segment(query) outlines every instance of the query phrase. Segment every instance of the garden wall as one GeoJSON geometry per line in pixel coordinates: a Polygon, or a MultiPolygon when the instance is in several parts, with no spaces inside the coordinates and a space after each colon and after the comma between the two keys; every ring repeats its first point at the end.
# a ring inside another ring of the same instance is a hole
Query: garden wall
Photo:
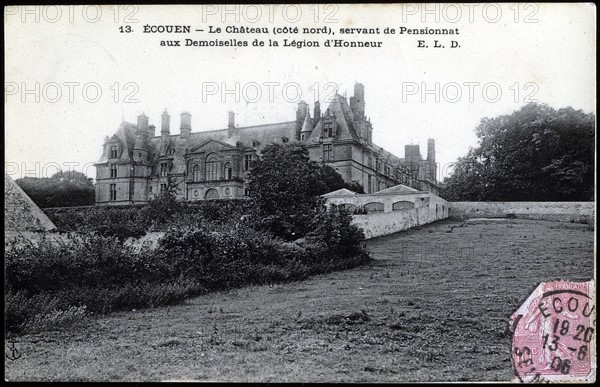
{"type": "Polygon", "coordinates": [[[352,223],[363,230],[366,239],[368,239],[405,230],[438,220],[429,216],[429,208],[426,206],[408,210],[389,212],[382,212],[363,215],[353,215],[353,219],[352,223]]]}
{"type": "Polygon", "coordinates": [[[456,219],[483,218],[497,218],[511,216],[518,218],[559,221],[563,222],[594,223],[595,202],[450,202],[449,217],[456,219]]]}
{"type": "Polygon", "coordinates": [[[437,195],[424,191],[420,191],[400,185],[371,194],[358,194],[345,190],[337,191],[324,195],[328,204],[331,204],[362,211],[352,215],[353,219],[352,223],[362,229],[367,239],[390,234],[443,219],[447,218],[449,203],[437,195]]]}

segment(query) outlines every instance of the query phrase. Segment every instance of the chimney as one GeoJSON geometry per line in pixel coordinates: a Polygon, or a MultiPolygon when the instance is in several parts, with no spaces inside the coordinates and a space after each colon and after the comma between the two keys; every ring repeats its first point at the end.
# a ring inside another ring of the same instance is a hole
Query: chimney
{"type": "Polygon", "coordinates": [[[170,138],[170,117],[166,110],[166,108],[162,115],[161,140],[161,154],[165,154],[170,138]]]}
{"type": "Polygon", "coordinates": [[[420,160],[420,154],[419,145],[405,145],[405,162],[412,163],[418,163],[420,160]]]}
{"type": "Polygon", "coordinates": [[[229,111],[228,114],[228,128],[232,129],[235,128],[235,115],[234,111],[229,111]]]}
{"type": "Polygon", "coordinates": [[[350,106],[353,112],[360,117],[364,117],[365,108],[364,93],[364,86],[360,83],[356,83],[354,86],[354,96],[350,98],[350,106]]]}
{"type": "Polygon", "coordinates": [[[315,128],[318,123],[320,119],[321,115],[320,102],[318,101],[316,101],[314,105],[313,125],[313,129],[315,128]]]}
{"type": "Polygon", "coordinates": [[[429,178],[433,180],[437,180],[437,166],[435,160],[435,139],[428,139],[427,158],[427,167],[426,173],[429,178]]]}
{"type": "Polygon", "coordinates": [[[149,138],[155,137],[156,133],[156,129],[155,125],[149,125],[148,128],[148,134],[149,138]]]}
{"type": "Polygon", "coordinates": [[[235,115],[234,111],[229,111],[228,114],[228,137],[230,138],[234,135],[235,131],[235,115]]]}
{"type": "Polygon", "coordinates": [[[188,112],[182,112],[181,115],[180,134],[181,138],[186,139],[189,135],[191,131],[191,114],[188,112]]]}
{"type": "Polygon", "coordinates": [[[435,162],[435,140],[433,139],[428,139],[427,161],[431,162],[435,162]]]}
{"type": "Polygon", "coordinates": [[[137,127],[140,132],[145,135],[147,134],[148,124],[148,117],[143,113],[137,117],[137,127]]]}
{"type": "Polygon", "coordinates": [[[162,118],[161,133],[165,133],[170,134],[170,117],[166,109],[165,109],[161,116],[162,118]]]}

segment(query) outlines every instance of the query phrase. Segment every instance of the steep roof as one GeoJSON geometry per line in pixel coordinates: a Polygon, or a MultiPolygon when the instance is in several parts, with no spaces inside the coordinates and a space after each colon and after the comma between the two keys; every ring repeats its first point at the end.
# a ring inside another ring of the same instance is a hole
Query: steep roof
{"type": "Polygon", "coordinates": [[[55,230],[56,226],[53,223],[31,199],[8,175],[5,175],[5,215],[4,222],[6,231],[48,231],[55,230]]]}
{"type": "MultiPolygon", "coordinates": [[[[335,119],[337,127],[337,138],[342,140],[345,139],[350,139],[358,141],[358,137],[353,124],[353,114],[351,109],[346,100],[343,96],[336,94],[326,111],[325,111],[324,116],[335,116],[335,119]]],[[[321,118],[315,127],[310,137],[305,141],[310,144],[316,144],[318,143],[323,131],[323,121],[321,118]]]]}
{"type": "MultiPolygon", "coordinates": [[[[239,141],[247,148],[251,147],[254,141],[258,143],[254,149],[260,151],[266,146],[274,142],[280,142],[284,137],[291,141],[295,140],[296,132],[296,121],[278,123],[262,125],[195,132],[191,132],[186,140],[179,135],[171,135],[169,149],[173,149],[174,153],[170,155],[167,152],[166,156],[173,159],[173,168],[170,173],[183,173],[185,169],[185,154],[193,149],[210,141],[214,141],[235,147],[239,141]]],[[[149,139],[149,142],[156,148],[160,147],[161,136],[149,139]]]]}

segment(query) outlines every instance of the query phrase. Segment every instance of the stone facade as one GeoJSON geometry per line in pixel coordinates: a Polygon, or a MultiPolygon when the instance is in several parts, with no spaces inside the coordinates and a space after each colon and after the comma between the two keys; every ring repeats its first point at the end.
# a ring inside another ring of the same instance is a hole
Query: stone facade
{"type": "Polygon", "coordinates": [[[181,113],[180,134],[172,136],[170,128],[170,116],[165,109],[161,117],[161,129],[159,137],[145,114],[138,116],[137,125],[123,121],[114,135],[105,138],[102,156],[96,164],[96,204],[111,205],[145,203],[167,188],[169,178],[177,185],[177,198],[189,201],[222,198],[240,198],[248,194],[245,182],[253,161],[259,157],[263,148],[272,143],[300,142],[306,144],[311,160],[332,164],[347,182],[358,181],[368,194],[401,184],[435,193],[439,191],[436,175],[435,148],[434,140],[428,140],[427,158],[423,160],[418,145],[406,145],[404,158],[399,158],[373,143],[371,122],[365,115],[364,88],[362,84],[356,84],[350,101],[338,94],[323,113],[317,100],[312,117],[305,101],[299,102],[294,121],[246,127],[236,127],[234,112],[229,112],[228,128],[213,131],[192,132],[191,115],[186,112],[181,113]]]}

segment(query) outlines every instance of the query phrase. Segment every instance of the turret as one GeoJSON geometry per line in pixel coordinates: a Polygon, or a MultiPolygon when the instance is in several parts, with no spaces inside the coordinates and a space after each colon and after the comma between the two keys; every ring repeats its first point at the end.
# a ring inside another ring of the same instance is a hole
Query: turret
{"type": "Polygon", "coordinates": [[[143,162],[147,160],[147,154],[148,154],[146,145],[144,139],[144,133],[143,135],[141,131],[137,134],[133,150],[133,155],[134,161],[139,162],[143,162]]]}
{"type": "Polygon", "coordinates": [[[180,135],[182,139],[186,139],[188,138],[191,131],[191,114],[188,112],[181,113],[180,135]]]}
{"type": "Polygon", "coordinates": [[[300,140],[302,141],[306,141],[310,136],[313,130],[312,120],[310,116],[310,114],[306,114],[304,122],[300,132],[300,140]]]}
{"type": "Polygon", "coordinates": [[[302,130],[305,119],[308,114],[308,106],[306,102],[302,100],[298,103],[298,107],[296,113],[296,135],[299,140],[300,138],[300,133],[302,130]]]}
{"type": "Polygon", "coordinates": [[[320,119],[321,115],[320,102],[318,101],[316,101],[314,105],[314,109],[313,120],[312,125],[314,130],[320,119]]]}
{"type": "Polygon", "coordinates": [[[141,131],[143,135],[147,136],[148,132],[148,117],[143,113],[137,117],[137,128],[140,133],[141,131]]]}

